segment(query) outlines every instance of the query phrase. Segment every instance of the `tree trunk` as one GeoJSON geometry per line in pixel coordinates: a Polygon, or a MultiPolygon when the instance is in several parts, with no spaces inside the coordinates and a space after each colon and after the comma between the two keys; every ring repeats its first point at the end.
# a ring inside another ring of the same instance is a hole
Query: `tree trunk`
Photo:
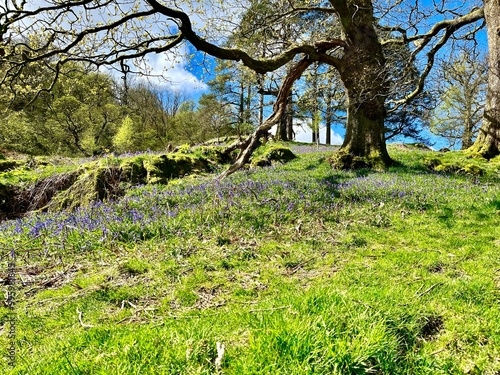
{"type": "Polygon", "coordinates": [[[346,5],[341,14],[341,21],[345,30],[347,46],[339,71],[346,90],[347,100],[347,112],[346,135],[340,150],[332,157],[331,162],[334,167],[343,169],[368,167],[379,169],[384,169],[392,163],[387,151],[384,133],[384,126],[385,112],[384,103],[388,93],[387,84],[384,77],[385,61],[381,46],[373,25],[373,9],[371,1],[362,0],[346,1],[346,5]]]}
{"type": "Polygon", "coordinates": [[[462,135],[462,145],[460,149],[465,150],[472,146],[473,144],[472,140],[473,136],[473,121],[471,115],[469,114],[465,123],[464,127],[464,131],[462,135]]]}
{"type": "Polygon", "coordinates": [[[314,129],[312,131],[312,143],[316,143],[315,144],[320,142],[319,131],[320,130],[314,129]]]}
{"type": "Polygon", "coordinates": [[[492,158],[500,153],[500,3],[496,0],[484,0],[484,11],[487,28],[488,44],[489,55],[488,56],[489,69],[488,74],[488,85],[486,101],[484,111],[483,123],[475,142],[473,146],[468,150],[479,153],[483,156],[488,159],[492,158]]]}
{"type": "Polygon", "coordinates": [[[289,95],[287,105],[287,113],[288,113],[286,126],[287,136],[288,141],[293,141],[295,137],[295,135],[293,129],[293,101],[292,92],[290,92],[289,95]]]}
{"type": "Polygon", "coordinates": [[[332,94],[330,89],[328,89],[326,100],[326,112],[325,116],[326,134],[325,144],[330,145],[331,145],[331,129],[333,113],[332,98],[332,94]]]}
{"type": "Polygon", "coordinates": [[[276,132],[276,140],[283,141],[289,141],[293,140],[293,127],[292,104],[292,97],[291,92],[286,99],[285,109],[281,118],[278,124],[276,132]]]}
{"type": "Polygon", "coordinates": [[[245,95],[244,86],[242,82],[240,82],[240,88],[238,108],[238,122],[240,126],[244,123],[245,102],[245,95]]]}
{"type": "Polygon", "coordinates": [[[275,139],[279,141],[287,141],[287,115],[286,108],[285,110],[277,125],[275,139]]]}

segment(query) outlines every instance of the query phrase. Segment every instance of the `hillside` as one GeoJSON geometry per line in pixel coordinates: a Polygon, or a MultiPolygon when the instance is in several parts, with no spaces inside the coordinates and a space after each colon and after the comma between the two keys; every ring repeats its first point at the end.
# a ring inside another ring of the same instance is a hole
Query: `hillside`
{"type": "Polygon", "coordinates": [[[12,311],[6,304],[0,308],[0,347],[17,346],[16,366],[11,368],[7,351],[2,351],[0,374],[496,374],[500,372],[500,157],[487,161],[457,152],[444,154],[402,145],[391,145],[390,154],[399,163],[385,172],[332,170],[328,162],[331,151],[312,151],[292,146],[298,157],[288,163],[243,170],[218,183],[209,172],[154,184],[128,185],[121,196],[68,210],[54,210],[0,223],[1,275],[2,291],[14,291],[7,281],[14,257],[17,277],[12,311]],[[15,320],[15,341],[8,337],[13,316],[15,320]]]}

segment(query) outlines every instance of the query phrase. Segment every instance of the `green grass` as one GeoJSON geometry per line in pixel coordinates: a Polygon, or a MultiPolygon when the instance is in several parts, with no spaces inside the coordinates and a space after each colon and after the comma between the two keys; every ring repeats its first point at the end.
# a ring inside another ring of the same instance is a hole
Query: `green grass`
{"type": "MultiPolygon", "coordinates": [[[[75,213],[40,214],[19,222],[4,223],[0,235],[4,271],[9,250],[15,249],[19,272],[26,285],[18,285],[16,310],[17,326],[17,367],[9,368],[6,350],[2,354],[0,373],[15,374],[495,374],[500,371],[500,190],[496,166],[483,162],[484,175],[429,173],[424,163],[430,152],[394,147],[390,151],[399,164],[386,172],[356,171],[333,171],[327,163],[328,153],[304,154],[287,164],[240,172],[218,185],[206,177],[177,180],[167,186],[145,186],[132,189],[122,201],[95,206],[75,213]],[[217,342],[225,346],[224,354],[218,363],[217,342]]],[[[7,308],[1,307],[1,347],[7,347],[7,308]]]]}

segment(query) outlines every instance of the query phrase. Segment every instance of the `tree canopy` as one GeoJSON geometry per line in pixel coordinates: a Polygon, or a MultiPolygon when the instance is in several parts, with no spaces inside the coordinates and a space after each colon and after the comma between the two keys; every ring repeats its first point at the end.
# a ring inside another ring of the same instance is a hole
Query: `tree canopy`
{"type": "MultiPolygon", "coordinates": [[[[444,1],[425,6],[415,1],[401,1],[393,4],[380,1],[359,0],[301,1],[264,0],[233,3],[213,1],[168,3],[157,0],[134,1],[126,0],[80,0],[74,1],[48,0],[32,3],[11,0],[0,6],[1,83],[8,86],[15,92],[27,71],[36,65],[44,68],[44,79],[29,86],[35,94],[54,88],[64,66],[75,61],[96,67],[107,66],[126,72],[147,74],[147,59],[150,54],[166,53],[179,54],[185,45],[219,59],[238,62],[260,75],[286,67],[286,75],[283,79],[271,114],[252,135],[238,145],[242,149],[238,160],[228,173],[245,163],[262,135],[278,122],[286,109],[288,95],[295,81],[313,64],[328,65],[337,71],[346,93],[346,136],[340,151],[332,160],[333,165],[339,167],[383,167],[392,164],[385,145],[386,120],[391,113],[410,104],[423,90],[437,54],[449,42],[466,42],[474,39],[474,33],[484,26],[485,12],[490,44],[490,67],[497,65],[498,57],[491,52],[497,42],[498,5],[495,1],[475,2],[444,1]],[[396,80],[408,84],[402,95],[390,96],[394,86],[393,72],[387,70],[391,46],[406,46],[409,51],[396,80]],[[230,37],[238,32],[240,36],[238,43],[228,44],[230,37]]],[[[481,134],[494,140],[492,146],[476,147],[490,155],[498,153],[498,131],[484,126],[481,134]]],[[[497,110],[487,106],[485,113],[492,119],[493,129],[498,129],[497,110]]],[[[490,76],[489,88],[499,87],[490,76]]],[[[495,103],[496,94],[489,93],[490,102],[495,103]]],[[[475,143],[484,142],[481,135],[475,143]]]]}

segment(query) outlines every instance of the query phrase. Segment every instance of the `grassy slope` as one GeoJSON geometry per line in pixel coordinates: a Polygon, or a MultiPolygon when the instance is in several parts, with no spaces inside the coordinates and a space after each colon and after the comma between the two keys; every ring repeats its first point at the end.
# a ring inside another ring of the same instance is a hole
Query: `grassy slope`
{"type": "MultiPolygon", "coordinates": [[[[219,185],[205,178],[179,180],[166,187],[143,187],[132,190],[121,202],[97,205],[74,212],[34,216],[23,221],[5,222],[0,229],[3,267],[9,250],[15,249],[21,279],[27,284],[17,290],[17,368],[9,370],[5,351],[0,364],[0,373],[29,374],[347,374],[368,373],[393,374],[496,374],[500,369],[500,184],[493,178],[480,179],[426,173],[421,166],[425,152],[393,149],[391,154],[403,164],[385,173],[359,173],[332,171],[326,161],[328,153],[305,155],[287,165],[239,173],[219,185]],[[221,366],[216,365],[217,343],[226,345],[221,366]]],[[[0,308],[0,320],[3,326],[0,347],[7,347],[8,309],[0,308]]]]}

